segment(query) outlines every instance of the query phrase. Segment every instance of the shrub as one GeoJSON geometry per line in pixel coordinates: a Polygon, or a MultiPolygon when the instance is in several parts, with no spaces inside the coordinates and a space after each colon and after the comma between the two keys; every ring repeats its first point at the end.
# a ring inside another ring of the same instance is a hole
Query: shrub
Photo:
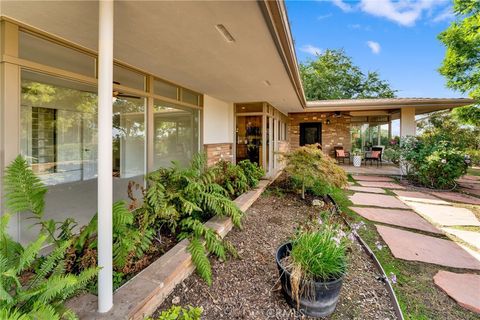
{"type": "Polygon", "coordinates": [[[292,247],[291,256],[294,270],[296,269],[300,272],[302,280],[313,280],[326,282],[331,281],[340,277],[346,272],[346,243],[345,238],[340,235],[343,231],[327,226],[318,231],[301,232],[292,242],[292,247]]]}
{"type": "Polygon", "coordinates": [[[347,176],[344,170],[337,165],[334,160],[326,155],[315,145],[311,145],[298,148],[283,155],[286,161],[285,171],[290,177],[294,183],[298,184],[301,191],[302,199],[305,199],[305,190],[314,186],[317,181],[328,186],[343,188],[347,183],[347,176]]]}
{"type": "Polygon", "coordinates": [[[400,161],[400,158],[401,154],[399,149],[397,148],[386,148],[384,151],[383,155],[383,159],[391,162],[394,164],[398,165],[400,161]]]}
{"type": "Polygon", "coordinates": [[[455,180],[466,173],[467,166],[466,166],[463,152],[452,146],[450,142],[442,140],[432,143],[432,139],[425,139],[421,137],[409,137],[402,141],[401,154],[402,164],[406,169],[408,178],[413,181],[427,187],[444,189],[455,187],[455,180]]]}
{"type": "MultiPolygon", "coordinates": [[[[189,306],[186,308],[179,306],[174,305],[169,309],[161,312],[157,320],[200,320],[204,309],[197,307],[193,307],[189,306]]],[[[151,317],[147,320],[153,320],[151,317]]]]}
{"type": "Polygon", "coordinates": [[[242,167],[236,165],[228,161],[222,160],[215,165],[213,169],[215,172],[216,178],[216,182],[226,190],[233,197],[238,196],[247,191],[250,187],[249,182],[242,167]]]}
{"type": "Polygon", "coordinates": [[[243,160],[239,162],[238,162],[237,166],[239,166],[243,171],[247,179],[248,185],[252,188],[256,187],[258,184],[260,179],[265,175],[265,171],[256,163],[252,162],[251,161],[247,159],[248,160],[243,160]]]}

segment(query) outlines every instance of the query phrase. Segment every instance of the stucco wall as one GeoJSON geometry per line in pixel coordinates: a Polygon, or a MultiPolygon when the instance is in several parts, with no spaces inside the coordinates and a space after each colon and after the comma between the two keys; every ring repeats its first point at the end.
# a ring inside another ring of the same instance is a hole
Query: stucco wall
{"type": "Polygon", "coordinates": [[[321,142],[324,153],[333,156],[333,147],[338,145],[343,146],[345,150],[351,150],[350,123],[350,118],[341,116],[342,117],[333,117],[333,113],[289,113],[289,134],[290,148],[293,149],[300,147],[300,123],[315,122],[322,122],[322,142],[321,142]],[[326,124],[327,119],[330,120],[330,124],[326,124]]]}
{"type": "Polygon", "coordinates": [[[233,103],[223,101],[204,94],[203,130],[203,144],[233,143],[234,131],[234,118],[233,103]]]}

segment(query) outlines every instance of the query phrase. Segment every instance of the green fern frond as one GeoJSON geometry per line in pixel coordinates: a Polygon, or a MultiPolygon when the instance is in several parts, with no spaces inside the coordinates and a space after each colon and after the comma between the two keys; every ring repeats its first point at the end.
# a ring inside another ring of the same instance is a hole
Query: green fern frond
{"type": "Polygon", "coordinates": [[[19,273],[23,271],[28,268],[38,255],[39,252],[48,237],[48,236],[44,234],[40,234],[38,238],[33,242],[28,245],[23,251],[19,258],[19,262],[16,268],[17,273],[19,273]]]}
{"type": "Polygon", "coordinates": [[[7,166],[4,175],[5,200],[6,208],[12,213],[17,213],[27,211],[33,212],[36,216],[41,217],[45,206],[44,196],[47,190],[42,181],[33,173],[25,159],[19,155],[11,164],[7,166]]]}
{"type": "Polygon", "coordinates": [[[209,286],[212,284],[212,273],[211,266],[209,261],[204,247],[200,240],[196,238],[192,238],[187,248],[190,253],[192,257],[192,261],[196,267],[196,270],[200,277],[204,279],[209,286]]]}

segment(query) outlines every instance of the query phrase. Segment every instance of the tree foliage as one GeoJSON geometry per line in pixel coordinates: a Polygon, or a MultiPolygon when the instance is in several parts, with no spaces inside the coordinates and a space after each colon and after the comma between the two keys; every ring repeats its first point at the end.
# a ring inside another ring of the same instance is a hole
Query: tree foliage
{"type": "MultiPolygon", "coordinates": [[[[446,52],[445,57],[439,71],[447,80],[448,87],[463,93],[468,93],[470,97],[476,100],[480,100],[480,1],[476,0],[454,0],[454,12],[458,18],[447,29],[438,36],[440,40],[446,47],[446,52]]],[[[478,126],[480,125],[480,110],[478,105],[474,105],[460,108],[456,113],[459,119],[466,123],[478,126]]]]}
{"type": "Polygon", "coordinates": [[[327,186],[343,188],[347,183],[347,177],[345,171],[336,164],[335,161],[326,155],[315,145],[310,145],[298,148],[282,155],[286,161],[285,171],[290,177],[294,183],[299,185],[302,197],[304,200],[306,189],[313,187],[317,182],[327,186]]]}
{"type": "Polygon", "coordinates": [[[365,98],[390,98],[395,97],[396,90],[393,90],[388,82],[381,79],[379,73],[369,71],[365,73],[357,66],[353,62],[351,57],[347,56],[344,50],[332,50],[328,49],[322,54],[318,55],[317,59],[300,64],[300,71],[307,100],[314,100],[344,99],[365,98]]]}

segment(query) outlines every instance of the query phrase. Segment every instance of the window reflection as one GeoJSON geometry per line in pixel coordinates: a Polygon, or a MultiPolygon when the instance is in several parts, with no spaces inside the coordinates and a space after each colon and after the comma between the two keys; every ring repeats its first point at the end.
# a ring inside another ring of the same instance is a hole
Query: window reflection
{"type": "Polygon", "coordinates": [[[170,103],[156,100],[154,108],[154,165],[155,169],[171,165],[172,160],[183,166],[187,165],[191,160],[194,153],[198,152],[199,140],[199,110],[184,107],[170,103]]]}

